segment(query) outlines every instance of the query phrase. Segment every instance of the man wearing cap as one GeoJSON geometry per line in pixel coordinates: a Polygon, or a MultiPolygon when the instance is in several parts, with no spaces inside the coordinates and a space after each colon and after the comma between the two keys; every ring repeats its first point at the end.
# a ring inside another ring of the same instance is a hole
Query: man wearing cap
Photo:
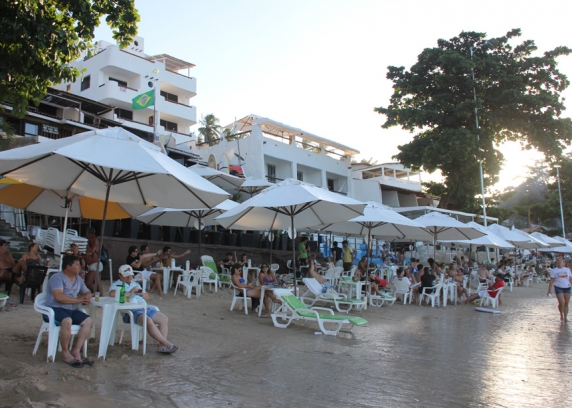
{"type": "MultiPolygon", "coordinates": [[[[167,316],[153,308],[147,308],[147,330],[150,336],[159,343],[157,352],[165,354],[171,354],[178,350],[179,347],[167,341],[168,327],[168,320],[167,316]]],[[[116,290],[119,290],[125,283],[125,293],[130,292],[131,303],[143,303],[149,301],[149,295],[143,292],[142,288],[138,283],[133,281],[133,268],[129,265],[122,265],[119,269],[119,280],[110,285],[109,296],[114,297],[116,290]]],[[[143,309],[135,309],[131,311],[138,325],[143,325],[143,309]]],[[[125,314],[124,321],[128,323],[129,316],[125,314]]]]}
{"type": "Polygon", "coordinates": [[[12,269],[16,264],[12,256],[8,251],[8,249],[10,242],[0,238],[0,281],[6,283],[6,290],[9,295],[13,282],[13,273],[12,269]]]}
{"type": "Polygon", "coordinates": [[[90,334],[93,322],[90,316],[78,309],[80,305],[85,305],[89,304],[91,297],[91,293],[79,275],[81,268],[79,258],[73,255],[65,255],[62,264],[64,270],[51,276],[48,285],[49,289],[46,294],[45,306],[50,307],[54,310],[55,320],[60,322],[60,341],[62,348],[62,353],[64,361],[74,367],[82,367],[86,364],[91,365],[94,364],[88,360],[81,360],[80,351],[83,345],[90,334]],[[71,325],[81,325],[76,341],[72,350],[68,352],[71,336],[71,325]]]}

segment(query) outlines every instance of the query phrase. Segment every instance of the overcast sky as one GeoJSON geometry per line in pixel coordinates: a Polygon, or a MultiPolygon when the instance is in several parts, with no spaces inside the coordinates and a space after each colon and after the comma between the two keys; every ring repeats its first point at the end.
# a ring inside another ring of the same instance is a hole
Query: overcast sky
{"type": "MultiPolygon", "coordinates": [[[[374,107],[387,106],[392,92],[392,82],[386,79],[387,65],[410,67],[424,48],[436,46],[438,38],[448,39],[464,31],[486,32],[489,37],[501,36],[513,28],[522,28],[522,39],[534,39],[541,53],[562,44],[572,48],[570,24],[572,0],[547,0],[540,2],[503,0],[471,2],[467,1],[267,0],[135,0],[141,19],[138,32],[145,40],[145,52],[152,55],[166,53],[197,65],[190,72],[197,80],[197,96],[191,101],[197,108],[198,118],[211,112],[225,125],[249,114],[264,116],[358,149],[361,157],[387,163],[398,151],[397,146],[408,142],[412,135],[397,128],[389,130],[380,129],[385,117],[373,112],[374,107]]],[[[525,166],[534,164],[531,155],[519,154],[518,144],[502,148],[509,161],[501,175],[500,187],[519,184],[525,166]]],[[[572,79],[572,55],[558,59],[560,71],[572,79]]],[[[102,26],[96,32],[97,40],[112,40],[110,30],[102,26]]],[[[569,88],[563,96],[572,96],[569,88]]]]}

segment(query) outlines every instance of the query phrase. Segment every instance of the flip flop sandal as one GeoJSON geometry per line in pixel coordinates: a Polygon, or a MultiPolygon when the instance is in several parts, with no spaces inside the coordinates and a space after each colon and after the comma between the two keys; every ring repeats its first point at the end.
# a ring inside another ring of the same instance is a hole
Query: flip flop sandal
{"type": "Polygon", "coordinates": [[[156,351],[159,353],[166,354],[170,354],[172,353],[170,349],[165,346],[162,347],[156,351]]]}
{"type": "Polygon", "coordinates": [[[178,346],[177,346],[173,344],[172,345],[169,349],[169,350],[171,353],[175,353],[178,349],[178,346]]]}
{"type": "Polygon", "coordinates": [[[84,358],[82,362],[84,364],[82,365],[93,366],[95,362],[90,360],[86,358],[85,360],[84,358]]]}
{"type": "Polygon", "coordinates": [[[69,364],[71,367],[76,368],[83,368],[84,366],[83,362],[78,360],[74,360],[74,361],[66,364],[69,364]]]}

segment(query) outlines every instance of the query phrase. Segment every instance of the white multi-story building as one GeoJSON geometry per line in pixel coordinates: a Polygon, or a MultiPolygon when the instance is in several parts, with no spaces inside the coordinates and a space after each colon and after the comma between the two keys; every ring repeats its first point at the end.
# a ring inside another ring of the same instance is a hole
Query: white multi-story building
{"type": "MultiPolygon", "coordinates": [[[[224,138],[216,143],[206,142],[198,145],[194,152],[201,155],[209,166],[227,172],[232,168],[241,172],[246,176],[276,182],[288,178],[293,178],[346,195],[351,195],[351,158],[359,151],[300,129],[266,118],[250,114],[236,122],[238,139],[228,140],[224,138]]],[[[232,128],[235,124],[229,124],[228,129],[232,128]]]]}
{"type": "Polygon", "coordinates": [[[82,78],[73,83],[61,83],[56,88],[114,107],[114,120],[124,123],[129,127],[153,133],[156,124],[156,132],[163,137],[172,133],[190,135],[190,127],[196,124],[196,108],[191,105],[191,100],[196,94],[196,79],[190,76],[190,70],[194,65],[166,54],[151,56],[144,53],[144,39],[137,36],[127,48],[121,49],[116,45],[103,41],[98,42],[94,48],[87,53],[85,57],[70,64],[83,72],[82,78]],[[146,92],[155,89],[155,105],[144,109],[132,110],[132,99],[146,92]]]}

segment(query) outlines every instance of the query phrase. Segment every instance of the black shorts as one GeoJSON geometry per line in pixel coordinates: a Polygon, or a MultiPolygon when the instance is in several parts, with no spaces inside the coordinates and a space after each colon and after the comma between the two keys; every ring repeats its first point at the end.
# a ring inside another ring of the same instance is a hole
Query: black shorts
{"type": "MultiPolygon", "coordinates": [[[[53,307],[55,315],[56,325],[59,326],[62,321],[66,318],[72,318],[72,324],[76,325],[80,325],[84,320],[90,317],[90,316],[81,311],[62,308],[57,307],[53,307]]],[[[46,315],[42,315],[44,322],[48,322],[48,318],[46,315]]]]}

